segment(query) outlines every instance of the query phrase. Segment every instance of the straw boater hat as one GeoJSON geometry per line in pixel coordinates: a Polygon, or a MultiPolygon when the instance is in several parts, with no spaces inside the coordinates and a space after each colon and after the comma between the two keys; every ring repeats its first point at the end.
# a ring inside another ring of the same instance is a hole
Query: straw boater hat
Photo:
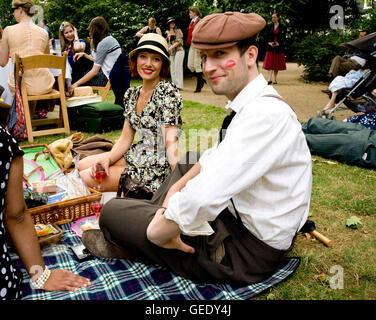
{"type": "Polygon", "coordinates": [[[159,53],[170,63],[169,55],[168,50],[168,45],[166,39],[161,36],[158,34],[150,33],[146,33],[148,34],[143,35],[139,41],[136,48],[130,52],[129,57],[130,60],[132,57],[137,51],[145,49],[149,49],[159,53]]]}
{"type": "Polygon", "coordinates": [[[266,22],[260,15],[253,13],[226,12],[226,13],[211,14],[205,17],[198,22],[194,29],[192,37],[192,43],[196,49],[207,49],[226,48],[234,45],[240,41],[245,39],[252,38],[256,39],[261,30],[265,27],[266,22]]]}

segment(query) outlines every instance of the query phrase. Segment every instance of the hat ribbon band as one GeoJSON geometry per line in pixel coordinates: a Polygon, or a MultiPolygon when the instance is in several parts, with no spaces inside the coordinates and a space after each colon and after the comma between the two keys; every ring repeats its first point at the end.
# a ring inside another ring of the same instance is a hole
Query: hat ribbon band
{"type": "Polygon", "coordinates": [[[144,41],[138,44],[137,48],[138,48],[145,45],[152,45],[157,47],[162,50],[165,55],[168,56],[168,52],[164,46],[158,42],[156,41],[151,40],[148,40],[144,41]]]}

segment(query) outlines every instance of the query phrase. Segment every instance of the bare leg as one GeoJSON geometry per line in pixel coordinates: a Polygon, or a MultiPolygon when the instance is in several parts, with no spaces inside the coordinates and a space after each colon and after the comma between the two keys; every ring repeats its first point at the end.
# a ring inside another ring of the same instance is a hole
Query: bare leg
{"type": "MultiPolygon", "coordinates": [[[[103,179],[101,186],[103,187],[103,191],[106,192],[110,191],[115,192],[118,190],[118,185],[120,177],[124,170],[125,165],[121,166],[114,165],[109,168],[109,175],[103,179]]],[[[84,180],[88,187],[94,188],[98,185],[98,181],[91,175],[91,168],[89,168],[82,171],[80,171],[80,175],[83,180],[84,180]]],[[[125,164],[125,159],[124,162],[125,164]]]]}
{"type": "MultiPolygon", "coordinates": [[[[81,177],[90,188],[97,187],[98,183],[91,173],[92,167],[93,164],[98,161],[104,161],[104,162],[108,161],[109,152],[96,155],[89,156],[85,158],[79,162],[79,173],[81,177]]],[[[123,171],[126,164],[124,157],[122,157],[115,163],[109,168],[109,174],[102,182],[102,186],[104,189],[104,191],[114,191],[116,192],[118,188],[118,184],[120,176],[123,171]]]]}
{"type": "Polygon", "coordinates": [[[274,70],[274,82],[276,85],[277,81],[278,70],[274,70]]]}
{"type": "Polygon", "coordinates": [[[273,70],[268,70],[268,81],[267,79],[268,82],[272,81],[272,78],[273,70]]]}
{"type": "Polygon", "coordinates": [[[335,106],[335,102],[336,98],[338,95],[339,91],[334,91],[336,92],[333,92],[330,100],[327,105],[323,108],[323,111],[328,111],[334,108],[335,106]]]}

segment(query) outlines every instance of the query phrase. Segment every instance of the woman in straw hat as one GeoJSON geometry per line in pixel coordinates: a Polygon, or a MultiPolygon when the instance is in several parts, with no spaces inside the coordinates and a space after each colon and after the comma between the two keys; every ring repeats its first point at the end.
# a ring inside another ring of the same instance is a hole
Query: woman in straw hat
{"type": "MultiPolygon", "coordinates": [[[[2,43],[0,47],[0,66],[6,66],[10,55],[14,64],[15,62],[15,57],[17,53],[21,58],[32,55],[46,54],[50,53],[48,32],[33,23],[32,18],[36,11],[33,0],[13,0],[12,5],[13,15],[18,24],[4,28],[2,43]]],[[[28,95],[39,95],[51,92],[55,81],[54,77],[46,67],[39,69],[26,70],[23,75],[28,95]]],[[[8,80],[8,85],[11,92],[15,94],[15,82],[13,70],[8,80]]],[[[36,102],[29,104],[31,114],[34,114],[36,102]]]]}
{"type": "Polygon", "coordinates": [[[110,152],[84,158],[79,165],[80,175],[89,186],[93,187],[98,184],[95,179],[96,168],[103,167],[107,174],[102,185],[105,191],[118,191],[118,195],[130,195],[134,197],[139,196],[148,198],[155,192],[174,168],[179,154],[177,144],[178,130],[181,126],[182,122],[180,114],[182,106],[182,99],[179,91],[173,83],[163,80],[168,76],[170,61],[168,55],[168,46],[166,40],[158,34],[148,33],[139,40],[137,47],[129,55],[130,72],[133,77],[140,76],[142,80],[142,85],[129,88],[124,97],[125,112],[124,110],[125,121],[121,135],[110,152]],[[140,141],[131,145],[137,131],[140,136],[140,141]],[[131,187],[137,185],[140,191],[137,195],[132,191],[131,187]]]}
{"type": "Polygon", "coordinates": [[[88,286],[90,283],[89,279],[74,274],[66,270],[57,269],[51,270],[46,266],[42,257],[33,222],[30,214],[25,213],[26,206],[24,200],[22,184],[23,178],[23,152],[19,147],[17,143],[8,132],[6,128],[7,123],[11,106],[5,103],[0,100],[0,179],[1,183],[0,190],[0,264],[1,268],[0,279],[0,300],[20,299],[22,286],[22,274],[16,267],[11,264],[8,248],[5,241],[5,229],[10,236],[20,258],[31,278],[31,284],[34,289],[43,289],[49,291],[75,290],[76,288],[88,286]]]}

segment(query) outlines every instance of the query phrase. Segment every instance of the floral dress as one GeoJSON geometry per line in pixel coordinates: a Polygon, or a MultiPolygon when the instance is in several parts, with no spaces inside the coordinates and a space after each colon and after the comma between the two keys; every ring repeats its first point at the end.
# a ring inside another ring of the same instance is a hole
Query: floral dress
{"type": "Polygon", "coordinates": [[[171,172],[171,168],[166,153],[162,132],[162,126],[177,126],[180,130],[182,123],[181,117],[182,101],[181,95],[175,84],[167,81],[160,81],[154,89],[150,99],[139,116],[135,110],[141,87],[143,86],[133,87],[129,88],[125,94],[124,99],[125,111],[124,113],[125,119],[138,134],[140,136],[140,140],[132,145],[125,155],[126,165],[123,174],[127,174],[133,181],[140,183],[150,192],[155,192],[171,172]]]}
{"type": "Polygon", "coordinates": [[[9,178],[9,174],[12,161],[16,158],[23,155],[23,151],[19,147],[17,143],[4,128],[0,125],[0,201],[0,300],[15,299],[21,299],[21,287],[22,275],[20,271],[11,264],[11,261],[6,243],[6,239],[4,221],[5,201],[5,197],[7,189],[7,183],[9,178]]]}

